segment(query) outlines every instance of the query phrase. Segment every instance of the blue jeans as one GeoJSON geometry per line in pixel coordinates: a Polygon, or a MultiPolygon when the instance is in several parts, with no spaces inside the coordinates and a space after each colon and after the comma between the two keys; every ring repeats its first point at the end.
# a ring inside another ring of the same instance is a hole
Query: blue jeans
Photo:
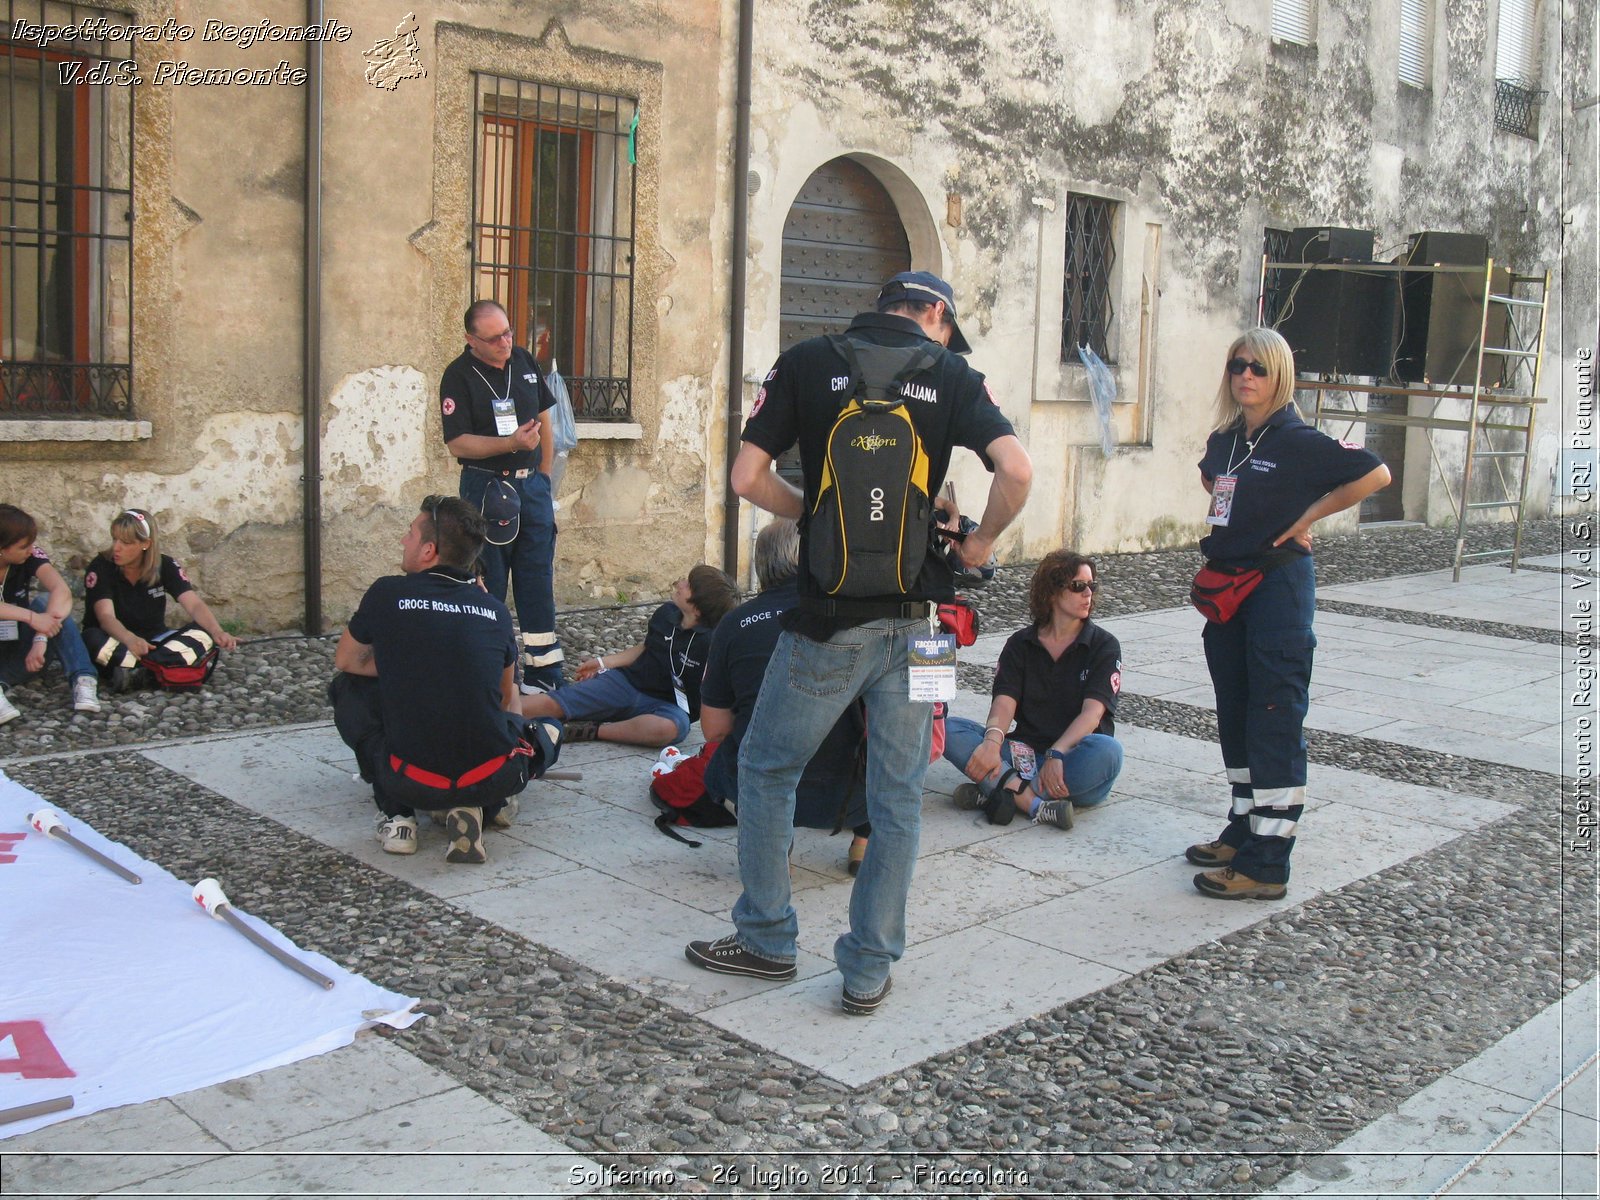
{"type": "MultiPolygon", "coordinates": [[[[522,479],[509,478],[504,481],[516,488],[522,500],[518,538],[506,546],[484,545],[479,558],[489,592],[504,602],[509,584],[514,594],[515,610],[523,644],[522,682],[552,689],[561,685],[563,652],[556,634],[553,576],[556,531],[549,478],[535,469],[522,479]]],[[[464,466],[460,477],[459,496],[481,510],[483,494],[491,480],[501,478],[500,473],[464,466]]]]}
{"type": "Polygon", "coordinates": [[[860,996],[877,992],[904,951],[906,903],[918,849],[923,780],[930,752],[932,704],[908,699],[907,637],[927,630],[926,620],[883,619],[840,631],[822,643],[785,631],[778,641],[740,750],[738,828],[742,894],[732,910],[740,945],[764,958],[794,962],[798,925],[791,899],[788,853],[792,843],[796,785],[810,759],[853,699],[864,697],[868,745],[866,787],[871,838],[850,898],[850,931],[838,938],[833,951],[847,989],[860,996]]]}
{"type": "MultiPolygon", "coordinates": [[[[46,659],[59,662],[67,679],[72,681],[81,676],[96,677],[96,671],[91,661],[79,630],[71,615],[64,618],[58,634],[50,639],[46,648],[46,659]]],[[[33,632],[27,625],[19,623],[20,640],[0,653],[0,686],[22,682],[30,676],[24,660],[31,647],[33,632]]],[[[29,606],[35,612],[44,613],[48,604],[48,595],[41,593],[31,599],[29,606]]]]}
{"type": "MultiPolygon", "coordinates": [[[[1108,796],[1123,764],[1123,748],[1113,736],[1095,733],[1087,735],[1068,752],[1063,768],[1069,796],[1075,807],[1081,808],[1099,804],[1108,796]]],[[[946,742],[944,758],[963,772],[969,759],[983,739],[984,727],[978,723],[964,718],[948,717],[946,721],[946,742]]],[[[1009,738],[1001,746],[1002,767],[1012,766],[1009,738]]],[[[977,786],[986,797],[992,795],[993,784],[977,780],[977,786]]],[[[1041,769],[1044,761],[1042,753],[1036,756],[1041,769]]]]}
{"type": "Polygon", "coordinates": [[[1206,623],[1202,639],[1215,693],[1219,740],[1233,797],[1228,825],[1219,839],[1238,851],[1230,865],[1239,873],[1263,883],[1287,883],[1289,862],[1304,805],[1306,777],[1306,744],[1303,734],[1316,639],[1312,627],[1315,605],[1314,567],[1310,557],[1299,557],[1268,572],[1229,623],[1206,623]]]}

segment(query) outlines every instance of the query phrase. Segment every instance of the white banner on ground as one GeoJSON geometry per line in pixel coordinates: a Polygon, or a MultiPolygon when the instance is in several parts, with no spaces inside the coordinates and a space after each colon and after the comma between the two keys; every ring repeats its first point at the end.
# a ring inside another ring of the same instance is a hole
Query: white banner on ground
{"type": "MultiPolygon", "coordinates": [[[[350,1043],[358,1031],[379,1022],[401,1029],[419,1019],[414,999],[380,988],[319,954],[298,948],[275,929],[240,911],[249,927],[337,982],[329,991],[295,973],[194,902],[192,886],[97,833],[68,809],[47,802],[0,773],[0,1112],[71,1096],[72,1109],[0,1125],[0,1140],[75,1116],[182,1093],[317,1055],[350,1043]],[[29,828],[28,813],[50,807],[74,837],[133,871],[144,882],[134,886],[73,847],[29,828]]],[[[246,892],[249,879],[222,879],[237,894],[246,892]]]]}

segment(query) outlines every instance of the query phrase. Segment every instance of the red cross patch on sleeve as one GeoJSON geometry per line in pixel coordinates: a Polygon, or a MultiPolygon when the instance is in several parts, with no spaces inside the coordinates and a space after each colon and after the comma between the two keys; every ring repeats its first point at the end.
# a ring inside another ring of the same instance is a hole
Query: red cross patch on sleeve
{"type": "Polygon", "coordinates": [[[442,399],[441,406],[443,415],[448,417],[453,414],[456,409],[456,404],[453,398],[447,397],[442,399]]]}

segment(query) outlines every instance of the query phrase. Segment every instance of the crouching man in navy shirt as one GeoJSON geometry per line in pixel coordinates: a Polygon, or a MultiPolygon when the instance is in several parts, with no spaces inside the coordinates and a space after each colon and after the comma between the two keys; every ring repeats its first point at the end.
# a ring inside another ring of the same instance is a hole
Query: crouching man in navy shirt
{"type": "Polygon", "coordinates": [[[473,565],[485,540],[485,520],[475,508],[459,498],[429,496],[401,542],[403,575],[380,578],[369,589],[341,638],[333,660],[339,671],[330,688],[337,729],[356,755],[363,780],[371,784],[382,818],[377,837],[386,852],[411,855],[417,847],[416,810],[431,811],[447,830],[447,862],[484,863],[483,828],[508,828],[507,802],[554,761],[560,730],[554,722],[526,722],[521,713],[512,622],[507,607],[476,584],[473,565]]]}

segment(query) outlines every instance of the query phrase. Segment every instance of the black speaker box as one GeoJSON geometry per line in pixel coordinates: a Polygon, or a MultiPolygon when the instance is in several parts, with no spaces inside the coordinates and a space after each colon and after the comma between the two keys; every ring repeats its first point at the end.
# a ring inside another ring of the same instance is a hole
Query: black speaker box
{"type": "MultiPolygon", "coordinates": [[[[1484,278],[1482,272],[1446,272],[1406,271],[1401,276],[1400,328],[1397,334],[1394,373],[1400,381],[1438,386],[1471,386],[1477,357],[1480,323],[1484,318],[1484,278]]],[[[1486,344],[1492,347],[1504,347],[1508,336],[1505,306],[1490,304],[1487,315],[1486,344]]],[[[1480,385],[1487,387],[1499,387],[1506,373],[1504,356],[1486,355],[1480,385]]],[[[1509,273],[1497,266],[1491,286],[1497,294],[1505,295],[1509,286],[1509,273]]],[[[1410,264],[1416,265],[1425,260],[1413,256],[1410,264]]],[[[1478,259],[1470,265],[1481,265],[1486,259],[1478,259]]]]}
{"type": "Polygon", "coordinates": [[[1292,293],[1277,327],[1294,351],[1296,371],[1382,377],[1388,374],[1392,354],[1397,291],[1394,274],[1369,274],[1353,271],[1307,270],[1287,280],[1292,293]]]}
{"type": "Polygon", "coordinates": [[[1302,227],[1294,230],[1290,236],[1294,259],[1303,263],[1336,262],[1372,262],[1376,235],[1370,230],[1329,227],[1302,227]]]}
{"type": "Polygon", "coordinates": [[[1404,260],[1407,264],[1425,265],[1436,264],[1461,265],[1484,265],[1488,258],[1488,239],[1481,235],[1431,231],[1409,235],[1408,247],[1404,260]]]}

